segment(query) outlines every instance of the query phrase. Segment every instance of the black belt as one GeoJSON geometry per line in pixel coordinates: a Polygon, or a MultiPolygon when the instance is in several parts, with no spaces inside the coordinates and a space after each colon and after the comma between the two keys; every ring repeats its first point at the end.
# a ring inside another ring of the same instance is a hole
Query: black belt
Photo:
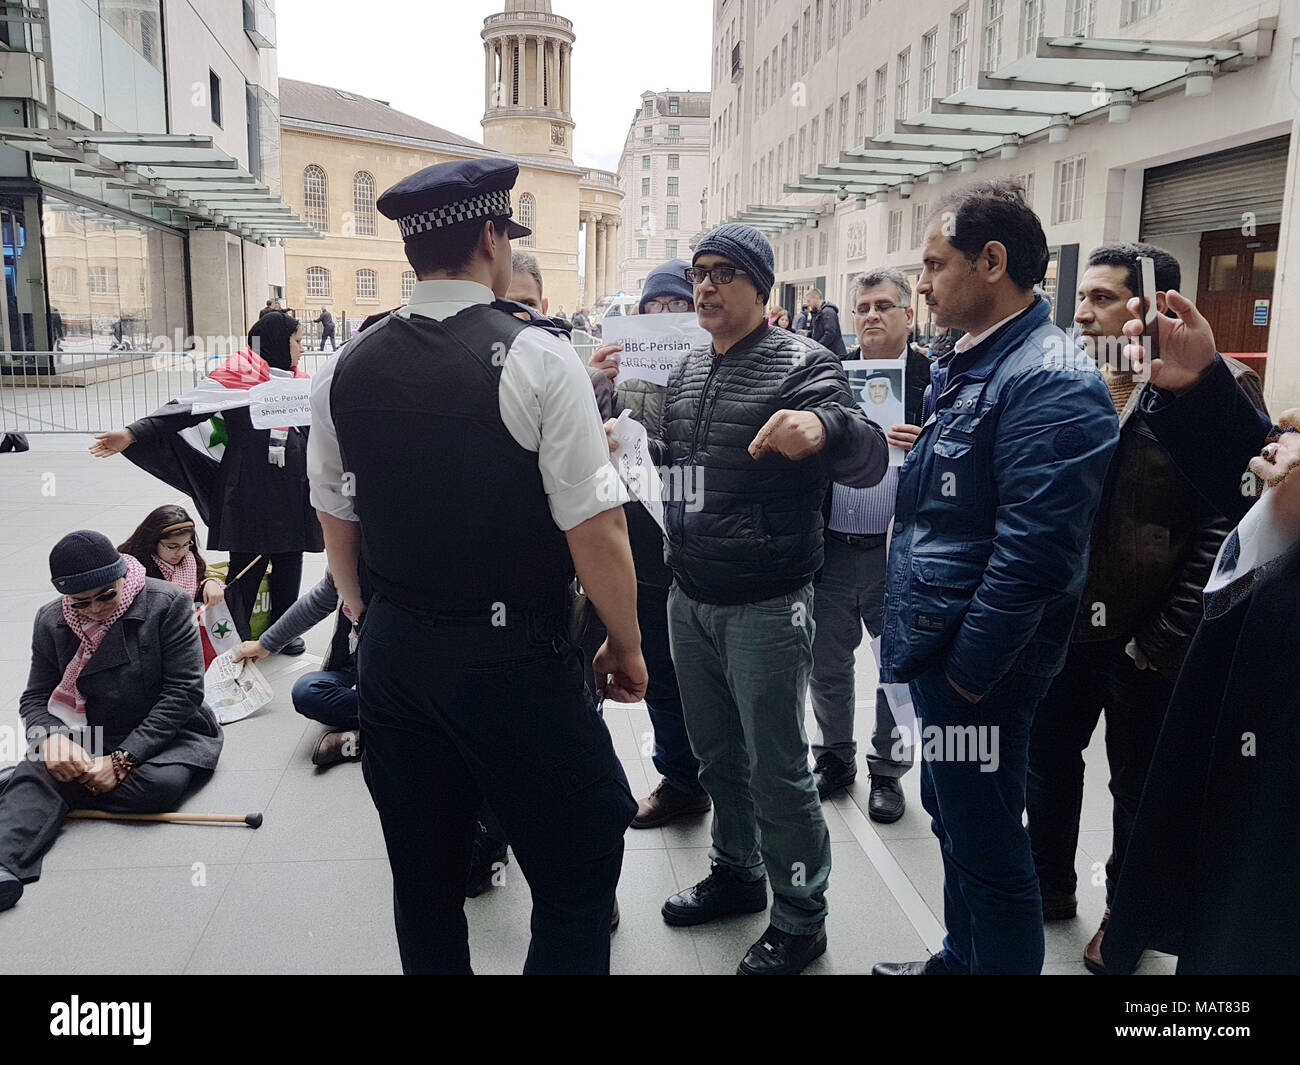
{"type": "Polygon", "coordinates": [[[849,534],[827,529],[825,535],[838,541],[859,549],[870,549],[879,547],[884,545],[886,541],[886,534],[866,535],[849,534]]]}

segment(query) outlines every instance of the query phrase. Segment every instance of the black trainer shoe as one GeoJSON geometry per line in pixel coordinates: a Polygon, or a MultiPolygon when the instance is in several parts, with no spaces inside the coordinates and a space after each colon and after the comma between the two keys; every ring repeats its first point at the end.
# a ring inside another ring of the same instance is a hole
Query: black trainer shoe
{"type": "Polygon", "coordinates": [[[702,924],[727,915],[761,912],[768,904],[765,878],[752,882],[741,882],[726,866],[714,864],[709,875],[694,886],[671,896],[662,907],[661,913],[666,923],[673,926],[690,926],[702,924]]]}
{"type": "Polygon", "coordinates": [[[879,963],[873,966],[871,975],[960,975],[946,964],[941,953],[935,953],[924,961],[879,963]]]}
{"type": "Polygon", "coordinates": [[[768,929],[751,947],[738,967],[736,975],[797,975],[813,960],[825,953],[827,946],[827,939],[824,929],[812,934],[800,935],[788,933],[769,925],[768,929]]]}
{"type": "Polygon", "coordinates": [[[857,772],[856,765],[846,762],[838,756],[829,751],[823,753],[816,761],[813,772],[813,778],[817,788],[819,797],[823,801],[855,780],[857,772]]]}
{"type": "Polygon", "coordinates": [[[305,643],[301,637],[295,637],[283,646],[280,650],[280,654],[288,656],[297,656],[302,654],[306,651],[306,647],[305,643]]]}
{"type": "Polygon", "coordinates": [[[874,775],[870,776],[870,787],[868,803],[868,814],[872,821],[885,824],[897,822],[904,813],[906,800],[898,778],[874,775]]]}
{"type": "Polygon", "coordinates": [[[488,835],[484,826],[480,823],[477,827],[466,885],[466,897],[473,898],[479,896],[493,886],[495,875],[499,868],[508,864],[507,844],[494,839],[488,835]]]}

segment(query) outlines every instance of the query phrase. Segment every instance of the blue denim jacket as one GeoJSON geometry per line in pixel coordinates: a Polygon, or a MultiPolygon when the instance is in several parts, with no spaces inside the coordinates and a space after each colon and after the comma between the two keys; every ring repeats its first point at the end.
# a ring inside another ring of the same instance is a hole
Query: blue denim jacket
{"type": "Polygon", "coordinates": [[[1109,392],[1095,366],[1049,318],[1049,303],[1041,297],[1021,314],[971,350],[946,357],[934,366],[923,431],[902,466],[888,566],[881,677],[886,682],[907,682],[936,665],[965,690],[981,697],[1011,670],[1048,678],[1061,670],[1086,572],[1088,541],[1109,460],[1118,440],[1118,420],[1109,392]]]}

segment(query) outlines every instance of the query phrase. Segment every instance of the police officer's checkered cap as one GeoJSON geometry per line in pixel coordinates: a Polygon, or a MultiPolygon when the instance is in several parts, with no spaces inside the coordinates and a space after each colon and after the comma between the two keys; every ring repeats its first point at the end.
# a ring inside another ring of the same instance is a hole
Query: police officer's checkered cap
{"type": "Polygon", "coordinates": [[[486,217],[512,217],[512,210],[509,191],[501,190],[458,201],[445,207],[397,218],[399,228],[404,238],[486,217]]]}

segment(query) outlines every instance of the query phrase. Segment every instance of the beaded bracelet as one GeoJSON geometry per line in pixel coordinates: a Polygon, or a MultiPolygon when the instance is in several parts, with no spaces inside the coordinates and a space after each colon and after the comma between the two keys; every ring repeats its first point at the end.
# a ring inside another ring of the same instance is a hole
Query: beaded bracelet
{"type": "Polygon", "coordinates": [[[112,751],[110,756],[117,781],[121,783],[136,767],[130,755],[121,749],[112,751]]]}

